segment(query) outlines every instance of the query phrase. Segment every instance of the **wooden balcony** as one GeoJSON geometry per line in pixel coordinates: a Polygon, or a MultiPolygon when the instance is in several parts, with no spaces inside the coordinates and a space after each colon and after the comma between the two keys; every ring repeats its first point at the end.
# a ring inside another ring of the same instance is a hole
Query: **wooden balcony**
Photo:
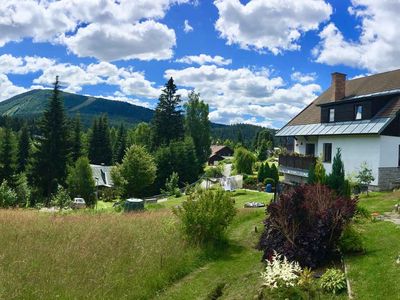
{"type": "Polygon", "coordinates": [[[285,167],[289,168],[305,170],[309,170],[311,166],[311,165],[315,164],[316,160],[316,158],[311,156],[298,156],[285,154],[281,154],[280,156],[279,154],[279,165],[285,167]]]}

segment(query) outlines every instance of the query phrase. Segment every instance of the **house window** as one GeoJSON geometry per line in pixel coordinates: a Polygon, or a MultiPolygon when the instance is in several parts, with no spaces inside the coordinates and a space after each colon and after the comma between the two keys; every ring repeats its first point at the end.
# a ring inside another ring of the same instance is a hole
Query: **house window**
{"type": "Polygon", "coordinates": [[[330,143],[324,143],[323,146],[323,158],[324,162],[330,163],[332,158],[332,144],[330,143]]]}
{"type": "Polygon", "coordinates": [[[335,116],[335,110],[332,108],[333,109],[329,109],[329,122],[334,122],[335,116]]]}
{"type": "Polygon", "coordinates": [[[305,154],[309,156],[314,156],[315,154],[315,144],[311,143],[307,143],[306,145],[305,154]]]}
{"type": "Polygon", "coordinates": [[[360,105],[356,105],[355,108],[355,120],[361,120],[362,118],[362,106],[360,105]]]}

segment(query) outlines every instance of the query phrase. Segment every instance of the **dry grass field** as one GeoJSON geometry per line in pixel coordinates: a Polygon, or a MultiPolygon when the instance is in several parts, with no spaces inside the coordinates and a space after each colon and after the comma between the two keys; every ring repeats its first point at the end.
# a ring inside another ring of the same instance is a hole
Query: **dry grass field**
{"type": "Polygon", "coordinates": [[[187,247],[177,227],[175,216],[167,211],[139,213],[127,215],[113,214],[86,214],[54,215],[35,211],[13,210],[0,210],[0,299],[148,299],[165,286],[188,273],[199,264],[200,250],[187,247]]]}

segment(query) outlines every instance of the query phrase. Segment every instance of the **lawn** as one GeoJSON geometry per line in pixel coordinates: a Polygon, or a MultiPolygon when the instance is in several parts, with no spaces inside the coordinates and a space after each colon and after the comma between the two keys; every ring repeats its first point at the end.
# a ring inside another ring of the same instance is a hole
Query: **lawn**
{"type": "MultiPolygon", "coordinates": [[[[171,207],[181,204],[186,198],[172,198],[162,203],[149,205],[146,212],[128,215],[112,213],[111,203],[99,203],[97,211],[62,214],[52,214],[26,210],[0,210],[0,299],[153,299],[211,299],[217,295],[222,299],[253,299],[260,285],[260,275],[263,265],[260,261],[261,253],[255,249],[265,216],[265,208],[251,209],[242,208],[245,202],[254,201],[269,203],[272,194],[241,190],[232,193],[238,212],[228,232],[228,248],[209,250],[188,246],[179,230],[177,220],[171,212],[171,207]]],[[[400,286],[398,282],[400,267],[394,262],[400,253],[400,227],[385,221],[366,221],[355,224],[364,235],[366,251],[364,255],[346,257],[352,289],[356,299],[400,299],[400,286]]],[[[368,197],[361,197],[360,204],[371,211],[388,212],[399,198],[400,192],[392,193],[373,193],[368,197]]],[[[346,294],[337,297],[325,296],[320,299],[346,299],[346,294]]]]}
{"type": "MultiPolygon", "coordinates": [[[[356,224],[356,228],[363,234],[366,251],[364,255],[347,256],[346,261],[349,267],[349,276],[355,299],[360,299],[365,300],[372,299],[387,299],[400,300],[400,285],[399,283],[400,265],[396,264],[396,259],[400,254],[400,227],[392,223],[385,221],[367,221],[356,224]]],[[[364,195],[360,198],[360,205],[367,208],[372,212],[380,212],[391,211],[393,207],[400,200],[400,191],[387,193],[373,193],[368,197],[364,195]]]]}

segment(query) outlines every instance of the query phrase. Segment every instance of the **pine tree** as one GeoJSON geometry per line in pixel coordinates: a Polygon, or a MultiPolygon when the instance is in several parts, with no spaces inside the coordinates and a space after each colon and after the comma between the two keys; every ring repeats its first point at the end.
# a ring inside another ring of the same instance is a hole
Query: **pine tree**
{"type": "Polygon", "coordinates": [[[73,125],[72,143],[71,152],[71,157],[73,162],[77,161],[79,157],[83,155],[82,134],[82,128],[80,119],[80,115],[78,114],[75,119],[73,125]]]}
{"type": "Polygon", "coordinates": [[[184,128],[182,112],[180,105],[181,102],[180,95],[176,95],[177,88],[172,77],[171,77],[165,86],[159,98],[159,102],[156,108],[152,122],[153,132],[153,147],[157,147],[161,145],[168,145],[171,141],[184,139],[184,128]]]}
{"type": "Polygon", "coordinates": [[[206,162],[210,154],[211,139],[210,134],[210,124],[208,116],[209,114],[209,108],[207,104],[200,100],[200,95],[192,91],[189,95],[189,100],[185,107],[186,112],[185,117],[185,128],[186,134],[192,138],[195,146],[197,159],[202,164],[206,162]]]}
{"type": "Polygon", "coordinates": [[[327,184],[330,188],[334,190],[340,195],[345,195],[347,187],[346,186],[345,175],[344,166],[343,162],[341,158],[341,150],[339,147],[335,156],[333,160],[332,168],[332,172],[327,177],[327,184]]]}
{"type": "Polygon", "coordinates": [[[122,122],[118,130],[116,141],[114,148],[114,163],[121,163],[124,156],[127,145],[127,133],[125,128],[122,122]]]}
{"type": "Polygon", "coordinates": [[[28,162],[30,155],[31,147],[30,136],[28,128],[26,124],[24,124],[20,131],[19,139],[18,144],[18,156],[17,154],[18,160],[18,172],[24,172],[28,163],[28,162]]]}
{"type": "Polygon", "coordinates": [[[315,164],[311,164],[310,169],[309,167],[307,182],[309,184],[314,184],[316,183],[315,168],[315,164]]]}
{"type": "Polygon", "coordinates": [[[111,165],[113,156],[110,134],[110,130],[108,124],[108,118],[104,115],[97,119],[95,119],[93,124],[89,142],[89,158],[91,163],[96,164],[100,164],[111,165]]]}
{"type": "Polygon", "coordinates": [[[263,183],[265,179],[265,167],[263,163],[261,163],[261,164],[258,171],[257,179],[259,183],[263,183]]]}
{"type": "Polygon", "coordinates": [[[14,184],[14,175],[16,175],[17,167],[17,147],[16,143],[15,138],[10,128],[6,127],[5,129],[0,151],[0,183],[4,180],[8,181],[8,182],[12,187],[14,184]]]}
{"type": "Polygon", "coordinates": [[[39,190],[46,199],[48,205],[48,200],[51,194],[56,192],[59,185],[64,185],[67,173],[67,159],[68,137],[68,129],[66,125],[66,118],[62,100],[60,96],[60,85],[57,75],[50,101],[43,115],[40,126],[40,135],[38,150],[35,155],[35,160],[32,172],[32,179],[39,190]]]}
{"type": "Polygon", "coordinates": [[[271,169],[271,178],[274,179],[275,184],[277,184],[279,181],[279,173],[277,168],[275,164],[272,164],[271,169]]]}
{"type": "Polygon", "coordinates": [[[267,161],[264,166],[264,181],[267,178],[272,178],[271,169],[267,161]]]}

